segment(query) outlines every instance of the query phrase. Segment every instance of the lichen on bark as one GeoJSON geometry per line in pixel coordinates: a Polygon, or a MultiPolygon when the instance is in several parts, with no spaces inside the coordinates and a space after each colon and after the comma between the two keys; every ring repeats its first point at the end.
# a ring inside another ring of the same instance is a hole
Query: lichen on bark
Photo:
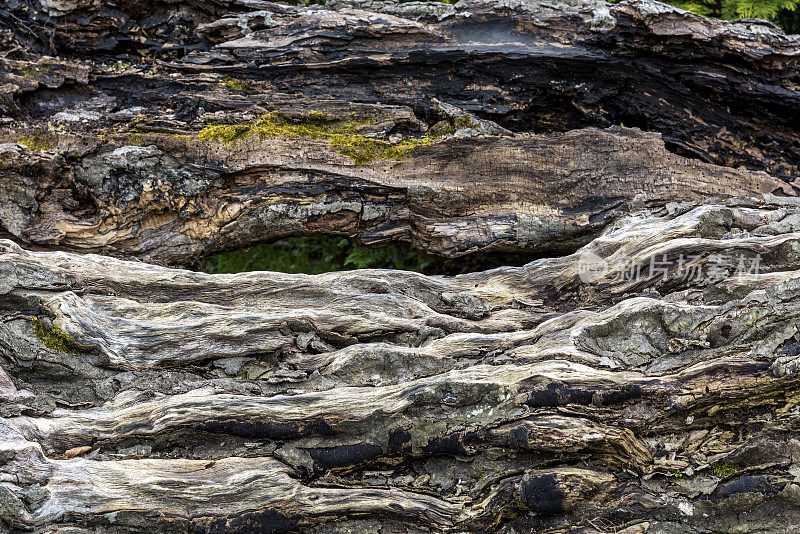
{"type": "Polygon", "coordinates": [[[406,139],[393,144],[358,132],[359,127],[368,124],[371,120],[352,116],[341,118],[330,117],[321,112],[313,112],[301,118],[289,120],[274,113],[269,113],[249,123],[237,124],[211,124],[199,131],[198,138],[202,141],[212,141],[226,143],[234,143],[250,136],[256,136],[261,140],[278,137],[322,140],[329,144],[335,151],[350,158],[357,165],[363,165],[378,159],[401,159],[412,153],[415,148],[432,143],[440,135],[406,139]]]}

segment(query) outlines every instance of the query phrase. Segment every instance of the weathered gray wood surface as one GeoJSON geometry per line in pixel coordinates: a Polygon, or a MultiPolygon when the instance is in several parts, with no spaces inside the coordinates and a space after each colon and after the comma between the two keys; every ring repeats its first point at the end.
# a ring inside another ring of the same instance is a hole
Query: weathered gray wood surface
{"type": "Polygon", "coordinates": [[[717,532],[732,529],[777,532],[796,522],[800,487],[794,482],[800,458],[797,430],[800,206],[776,197],[769,201],[683,206],[633,213],[573,255],[456,277],[430,277],[401,271],[369,270],[311,276],[268,273],[209,275],[92,255],[27,251],[5,240],[0,255],[0,354],[3,362],[0,515],[10,528],[54,532],[266,532],[293,530],[324,532],[536,531],[717,532]],[[632,264],[642,266],[641,277],[625,279],[632,264]],[[698,267],[690,271],[679,261],[694,257],[698,267]],[[653,257],[666,272],[648,270],[653,257]],[[589,272],[587,262],[606,266],[589,272]]]}

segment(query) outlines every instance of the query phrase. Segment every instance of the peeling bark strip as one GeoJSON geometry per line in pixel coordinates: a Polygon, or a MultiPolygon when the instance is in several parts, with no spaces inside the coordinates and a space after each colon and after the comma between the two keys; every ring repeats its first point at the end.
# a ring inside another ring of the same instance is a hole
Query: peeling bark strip
{"type": "MultiPolygon", "coordinates": [[[[452,257],[481,250],[564,250],[580,246],[615,214],[628,210],[627,201],[638,195],[649,204],[775,192],[794,194],[794,188],[764,174],[715,166],[670,154],[658,136],[628,129],[586,130],[550,135],[485,136],[473,139],[442,139],[399,161],[385,160],[358,167],[320,140],[259,139],[257,134],[226,144],[148,136],[147,146],[109,146],[103,152],[74,161],[52,154],[36,154],[7,147],[5,183],[12,201],[5,203],[4,225],[18,238],[40,245],[57,245],[70,249],[120,253],[162,263],[185,264],[211,253],[297,234],[320,232],[351,236],[369,245],[404,239],[433,254],[452,257]]],[[[70,151],[80,139],[63,148],[70,151]]]]}
{"type": "Polygon", "coordinates": [[[798,520],[800,449],[796,441],[798,382],[800,203],[772,196],[766,201],[730,201],[717,205],[682,204],[625,216],[573,255],[455,277],[431,277],[402,271],[368,270],[310,276],[269,273],[209,275],[92,255],[27,251],[9,241],[0,241],[0,397],[0,519],[11,532],[260,532],[362,532],[565,531],[606,532],[717,532],[735,526],[746,531],[779,531],[798,520]],[[688,277],[687,258],[696,258],[688,277]]]}
{"type": "Polygon", "coordinates": [[[106,6],[100,3],[18,1],[0,12],[9,48],[0,62],[0,108],[7,115],[0,136],[0,233],[36,247],[109,253],[174,265],[188,265],[206,255],[297,234],[322,233],[348,236],[369,245],[404,239],[431,253],[452,258],[480,250],[568,252],[584,244],[636,197],[651,206],[676,201],[776,193],[793,196],[800,157],[798,66],[800,42],[765,23],[711,21],[651,1],[558,3],[461,1],[456,5],[333,0],[327,7],[291,7],[255,0],[106,6]],[[156,59],[133,65],[126,54],[133,47],[156,59]]]}

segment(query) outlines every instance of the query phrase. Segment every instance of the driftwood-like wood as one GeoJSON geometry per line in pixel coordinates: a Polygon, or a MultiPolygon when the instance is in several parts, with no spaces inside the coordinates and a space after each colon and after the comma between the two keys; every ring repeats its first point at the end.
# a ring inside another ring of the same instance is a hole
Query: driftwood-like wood
{"type": "Polygon", "coordinates": [[[776,192],[794,194],[794,187],[768,175],[706,164],[667,152],[658,136],[628,129],[596,130],[585,129],[564,134],[441,140],[403,161],[380,162],[359,168],[318,141],[274,140],[266,144],[256,137],[235,144],[211,146],[199,141],[166,139],[144,147],[125,146],[72,163],[12,148],[5,152],[9,166],[29,174],[8,173],[9,191],[22,202],[8,204],[9,226],[19,228],[18,236],[40,245],[57,245],[71,249],[122,253],[161,263],[186,264],[211,253],[297,234],[326,233],[350,236],[368,244],[386,244],[399,239],[408,240],[428,252],[448,257],[484,250],[538,251],[575,249],[600,230],[613,215],[625,212],[634,196],[649,204],[776,192]],[[30,194],[42,187],[50,190],[39,201],[30,194]],[[84,197],[75,201],[76,188],[84,197]],[[169,154],[181,154],[180,161],[169,154]]]}
{"type": "Polygon", "coordinates": [[[724,22],[704,19],[652,1],[506,2],[461,1],[456,5],[337,0],[324,8],[281,6],[260,0],[169,3],[163,6],[91,3],[18,0],[0,13],[8,43],[0,62],[2,110],[7,116],[0,138],[0,185],[6,194],[0,205],[0,233],[36,247],[108,253],[171,265],[191,265],[208,254],[292,235],[321,233],[347,236],[370,246],[404,239],[437,256],[455,257],[482,250],[566,252],[585,244],[636,198],[636,205],[771,193],[794,196],[800,154],[798,69],[800,42],[762,21],[724,22]],[[352,136],[343,142],[311,131],[253,129],[264,118],[296,126],[324,120],[335,129],[352,122],[352,136]],[[393,149],[398,153],[367,154],[352,143],[393,149]],[[213,124],[235,127],[219,136],[208,135],[213,124]],[[148,60],[132,64],[127,54],[136,48],[148,60]]]}
{"type": "Polygon", "coordinates": [[[476,532],[625,533],[792,532],[800,522],[800,379],[800,202],[797,198],[800,136],[799,40],[762,21],[714,22],[650,0],[629,0],[612,5],[600,0],[462,0],[455,5],[384,0],[330,0],[326,6],[284,6],[260,0],[179,0],[168,2],[11,0],[0,8],[0,533],[72,534],[439,533],[476,532]],[[448,277],[382,269],[300,276],[265,272],[211,275],[185,270],[209,255],[291,235],[338,234],[372,246],[404,240],[432,254],[454,258],[485,250],[551,255],[526,265],[448,277]]]}
{"type": "Polygon", "coordinates": [[[685,204],[631,213],[572,255],[454,277],[431,277],[402,271],[368,270],[310,276],[260,272],[231,275],[210,275],[93,255],[28,251],[9,241],[0,243],[0,394],[3,398],[0,434],[0,517],[11,531],[62,532],[374,532],[576,532],[780,532],[798,521],[800,450],[797,440],[798,364],[800,206],[795,200],[771,197],[765,201],[731,201],[714,205],[685,204]],[[633,264],[642,267],[640,277],[627,276],[633,264]],[[665,270],[648,275],[652,260],[665,270]],[[683,259],[696,263],[688,276],[683,259]]]}

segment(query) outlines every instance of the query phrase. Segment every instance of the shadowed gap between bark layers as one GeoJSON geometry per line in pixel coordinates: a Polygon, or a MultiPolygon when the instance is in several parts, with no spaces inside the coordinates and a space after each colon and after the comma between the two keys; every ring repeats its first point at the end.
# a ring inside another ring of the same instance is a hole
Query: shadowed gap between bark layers
{"type": "Polygon", "coordinates": [[[481,271],[504,266],[521,266],[536,260],[548,257],[556,257],[572,254],[574,250],[552,250],[536,252],[477,252],[462,257],[446,259],[431,255],[415,248],[411,244],[403,242],[384,247],[364,247],[346,238],[326,235],[284,238],[271,243],[263,243],[209,256],[201,260],[198,269],[210,273],[235,273],[253,271],[270,271],[290,273],[318,274],[326,272],[370,268],[397,269],[418,272],[428,275],[454,275],[481,271]]]}

